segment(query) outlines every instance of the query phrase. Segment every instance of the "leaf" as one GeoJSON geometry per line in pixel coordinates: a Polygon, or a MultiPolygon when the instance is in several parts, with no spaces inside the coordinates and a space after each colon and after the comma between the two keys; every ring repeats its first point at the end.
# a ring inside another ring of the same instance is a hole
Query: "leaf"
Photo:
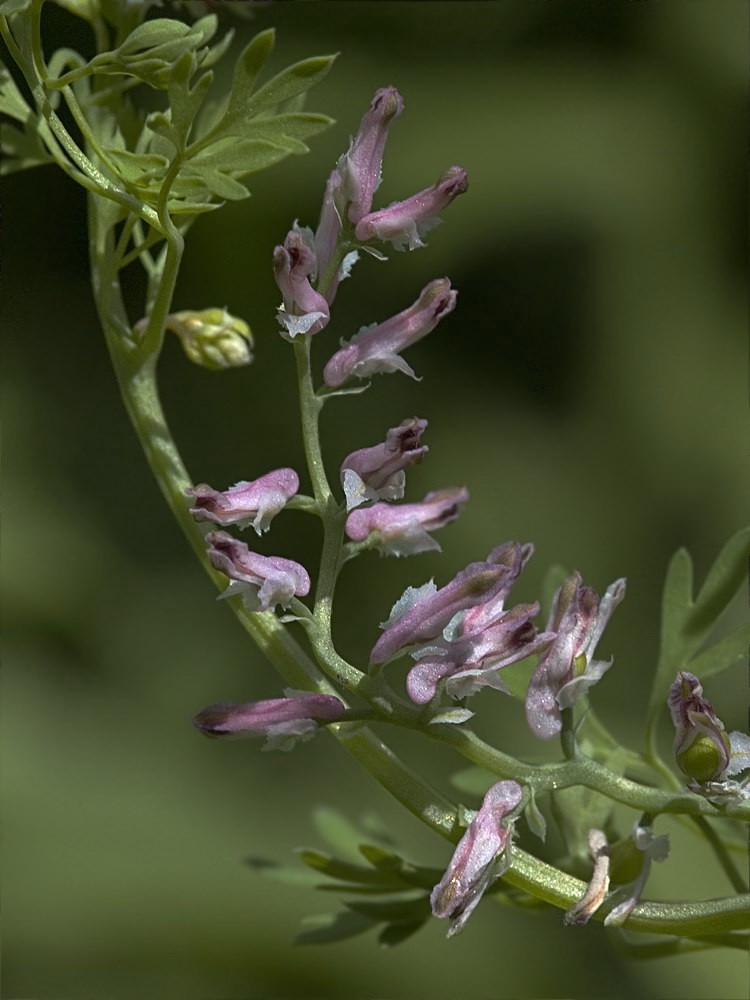
{"type": "Polygon", "coordinates": [[[295,936],[294,944],[313,944],[332,943],[350,938],[366,932],[373,928],[375,922],[364,916],[350,911],[343,911],[336,913],[325,913],[303,918],[302,925],[307,928],[295,936]]]}
{"type": "Polygon", "coordinates": [[[185,171],[186,176],[196,175],[201,179],[207,191],[223,199],[232,200],[240,200],[250,196],[247,188],[228,174],[206,165],[191,164],[190,169],[185,171]]]}
{"type": "Polygon", "coordinates": [[[232,42],[236,31],[231,27],[224,35],[217,44],[206,49],[206,54],[199,58],[199,67],[202,69],[209,69],[218,63],[225,54],[232,42]]]}
{"type": "Polygon", "coordinates": [[[378,934],[378,942],[384,947],[392,947],[400,943],[408,938],[421,929],[424,925],[425,921],[421,920],[413,923],[399,923],[389,924],[378,934]]]}
{"type": "Polygon", "coordinates": [[[412,923],[418,920],[423,922],[430,914],[430,904],[428,898],[423,895],[416,899],[396,899],[384,901],[355,900],[345,902],[347,908],[376,922],[412,923]]]}
{"type": "Polygon", "coordinates": [[[378,870],[360,865],[356,865],[345,862],[326,854],[308,849],[302,849],[298,852],[301,859],[307,866],[323,873],[329,877],[359,884],[399,886],[399,881],[394,872],[378,870]]]}
{"type": "Polygon", "coordinates": [[[48,153],[35,129],[21,130],[10,124],[4,124],[0,130],[1,143],[3,156],[0,162],[0,174],[5,175],[53,162],[53,158],[48,153]]]}
{"type": "Polygon", "coordinates": [[[115,54],[121,59],[126,57],[137,56],[161,47],[169,50],[188,36],[192,36],[195,26],[191,27],[180,21],[169,18],[159,18],[146,21],[135,28],[127,37],[117,49],[101,55],[111,55],[115,54]]]}
{"type": "Polygon", "coordinates": [[[392,885],[368,885],[346,884],[339,882],[334,882],[330,883],[321,883],[314,887],[319,891],[330,892],[335,892],[340,894],[371,895],[393,895],[394,892],[401,891],[407,891],[402,887],[395,887],[392,885]]]}
{"type": "Polygon", "coordinates": [[[27,123],[36,118],[34,113],[23,97],[12,76],[6,66],[0,63],[0,112],[8,115],[23,123],[27,123]]]}
{"type": "Polygon", "coordinates": [[[275,33],[273,29],[268,29],[255,36],[241,53],[235,66],[229,100],[222,121],[222,126],[226,127],[244,115],[246,107],[257,79],[274,47],[275,33]]]}
{"type": "Polygon", "coordinates": [[[750,546],[750,528],[743,528],[734,535],[722,549],[708,573],[687,620],[687,627],[690,632],[704,633],[711,628],[734,595],[747,579],[747,565],[750,546]]]}
{"type": "Polygon", "coordinates": [[[442,870],[414,865],[397,856],[372,845],[362,844],[359,851],[372,864],[380,870],[386,873],[394,873],[406,884],[419,888],[430,890],[440,879],[443,874],[442,870]]]}
{"type": "Polygon", "coordinates": [[[92,21],[98,12],[96,8],[96,0],[56,0],[58,5],[75,14],[87,20],[92,21]]]}
{"type": "MultiPolygon", "coordinates": [[[[686,667],[727,605],[746,578],[746,564],[750,534],[750,528],[744,528],[735,534],[722,549],[708,573],[695,602],[692,598],[692,562],[685,549],[678,550],[670,563],[665,583],[662,605],[662,619],[659,662],[653,682],[648,714],[649,722],[653,721],[665,704],[669,688],[678,670],[686,667]]],[[[707,658],[706,663],[716,665],[712,673],[723,669],[722,662],[707,658]]],[[[727,649],[735,648],[730,644],[727,649]]]]}
{"type": "Polygon", "coordinates": [[[290,66],[274,77],[254,94],[244,109],[244,115],[257,114],[261,111],[275,106],[308,90],[323,80],[330,70],[336,55],[308,58],[290,66]]]}
{"type": "Polygon", "coordinates": [[[673,556],[668,567],[662,597],[660,646],[659,659],[650,694],[648,714],[650,721],[663,707],[667,692],[681,661],[683,640],[682,627],[692,602],[692,562],[687,551],[682,547],[673,556]]]}
{"type": "Polygon", "coordinates": [[[308,147],[302,140],[318,133],[332,124],[335,120],[326,115],[313,113],[293,113],[260,118],[251,118],[238,121],[227,133],[236,136],[241,136],[256,140],[265,140],[283,146],[293,153],[302,154],[308,151],[308,147]]]}
{"type": "Polygon", "coordinates": [[[127,183],[142,184],[150,180],[156,182],[165,174],[168,166],[167,158],[150,153],[138,154],[122,149],[110,148],[105,150],[108,157],[117,168],[119,176],[127,183]]]}
{"type": "Polygon", "coordinates": [[[697,656],[689,663],[690,671],[701,679],[712,676],[732,667],[740,660],[746,658],[750,641],[750,623],[746,623],[697,656]]]}
{"type": "Polygon", "coordinates": [[[252,856],[245,859],[245,863],[260,875],[286,885],[297,886],[305,888],[317,888],[319,884],[319,876],[315,873],[297,866],[283,866],[271,860],[259,857],[252,856]]]}
{"type": "Polygon", "coordinates": [[[362,840],[362,836],[358,829],[349,820],[336,810],[326,807],[319,807],[314,810],[312,817],[316,829],[319,834],[336,852],[349,857],[356,861],[360,859],[359,845],[362,840]]]}
{"type": "Polygon", "coordinates": [[[194,121],[213,79],[213,74],[209,71],[200,76],[194,86],[190,88],[190,80],[196,70],[196,58],[194,52],[185,52],[176,63],[170,75],[168,90],[170,109],[169,117],[162,115],[168,122],[168,130],[163,125],[159,134],[166,134],[179,150],[184,149],[194,121]]]}
{"type": "Polygon", "coordinates": [[[147,21],[136,27],[118,48],[98,55],[89,64],[93,71],[106,74],[124,74],[134,76],[156,89],[168,89],[175,68],[186,54],[193,58],[196,49],[215,33],[217,20],[215,15],[208,15],[196,22],[191,27],[173,19],[159,18],[147,21]]]}
{"type": "Polygon", "coordinates": [[[31,5],[31,0],[0,0],[0,16],[9,16],[27,9],[31,5]]]}

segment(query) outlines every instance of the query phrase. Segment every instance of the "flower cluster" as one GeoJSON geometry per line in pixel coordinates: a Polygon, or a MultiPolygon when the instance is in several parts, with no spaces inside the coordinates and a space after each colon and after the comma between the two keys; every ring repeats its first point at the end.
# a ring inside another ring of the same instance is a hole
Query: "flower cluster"
{"type": "MultiPolygon", "coordinates": [[[[506,606],[511,590],[534,551],[532,544],[508,541],[493,548],[485,559],[470,564],[439,589],[433,581],[408,589],[395,604],[369,659],[376,669],[407,653],[413,661],[404,683],[412,705],[429,707],[430,722],[462,723],[474,714],[463,707],[440,711],[440,698],[465,699],[487,687],[507,693],[501,670],[534,654],[540,657],[526,692],[527,723],[538,738],[548,739],[561,731],[564,715],[612,663],[594,659],[594,651],[613,612],[625,595],[625,580],[616,580],[601,597],[574,572],[557,591],[545,630],[536,627],[539,601],[506,606]]],[[[436,215],[468,187],[464,168],[450,167],[432,187],[383,209],[371,210],[389,130],[404,106],[395,88],[378,90],[349,147],[328,178],[317,231],[294,225],[273,255],[273,272],[282,300],[277,313],[282,337],[295,345],[303,393],[310,393],[307,415],[333,395],[362,391],[350,383],[395,371],[418,378],[401,353],[434,330],[455,308],[457,294],[447,277],[428,282],[412,305],[382,322],[364,327],[330,356],[323,368],[323,385],[313,397],[309,358],[310,342],[329,325],[336,292],[363,250],[382,257],[371,241],[388,242],[398,250],[421,248],[424,234],[440,222],[436,215]]],[[[342,560],[372,547],[387,555],[406,556],[440,548],[432,533],[458,518],[469,497],[464,486],[432,490],[419,502],[404,502],[407,470],[424,459],[429,449],[421,442],[428,421],[414,416],[389,429],[383,442],[354,450],[340,464],[341,501],[336,507],[314,468],[315,498],[298,497],[299,479],[293,468],[277,469],[219,492],[204,483],[187,490],[194,520],[213,525],[207,536],[209,563],[231,581],[221,597],[240,595],[250,612],[271,612],[279,607],[304,621],[314,646],[319,622],[300,602],[312,585],[306,569],[290,559],[256,553],[222,528],[252,526],[259,536],[286,505],[315,510],[324,520],[326,532],[339,531],[339,551],[328,574],[333,580],[342,560]]],[[[515,781],[501,781],[490,788],[430,898],[433,915],[451,919],[449,935],[459,932],[491,882],[509,866],[514,819],[529,796],[515,781]]],[[[266,735],[268,747],[289,748],[297,738],[308,738],[320,725],[341,720],[346,704],[331,694],[286,691],[286,698],[245,704],[221,703],[204,708],[192,721],[204,734],[221,737],[266,735]]],[[[570,915],[571,922],[584,922],[606,894],[608,854],[597,830],[592,848],[598,864],[598,883],[570,915]]],[[[317,450],[317,429],[304,426],[308,454],[317,450]]]]}

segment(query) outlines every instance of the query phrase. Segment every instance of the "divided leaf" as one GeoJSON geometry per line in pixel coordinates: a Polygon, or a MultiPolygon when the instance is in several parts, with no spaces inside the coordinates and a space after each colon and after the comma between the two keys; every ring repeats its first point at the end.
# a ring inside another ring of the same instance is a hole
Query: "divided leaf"
{"type": "Polygon", "coordinates": [[[336,913],[327,913],[315,915],[304,918],[302,922],[305,929],[295,936],[294,944],[314,944],[333,943],[353,937],[369,931],[376,923],[363,915],[348,911],[341,911],[336,913]]]}
{"type": "Polygon", "coordinates": [[[693,577],[692,562],[686,550],[680,548],[670,562],[663,591],[660,654],[649,702],[648,718],[650,723],[665,706],[669,688],[679,670],[688,668],[698,676],[716,673],[732,665],[739,658],[746,631],[744,627],[719,641],[715,646],[692,659],[722,613],[746,578],[746,568],[750,530],[744,527],[732,537],[717,556],[695,601],[693,597],[693,577]]]}

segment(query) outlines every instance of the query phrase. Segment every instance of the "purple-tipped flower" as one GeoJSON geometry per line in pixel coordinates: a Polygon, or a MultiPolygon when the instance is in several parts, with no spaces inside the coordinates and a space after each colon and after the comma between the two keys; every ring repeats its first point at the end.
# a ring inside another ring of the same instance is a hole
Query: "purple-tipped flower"
{"type": "Polygon", "coordinates": [[[525,705],[528,724],[536,735],[544,739],[552,738],[561,731],[561,709],[569,708],[595,683],[601,678],[613,661],[594,661],[593,656],[597,644],[615,608],[625,596],[625,579],[619,579],[609,586],[601,600],[593,589],[583,586],[580,574],[573,573],[557,592],[547,630],[556,633],[556,637],[540,660],[528,688],[525,705]]]}
{"type": "Polygon", "coordinates": [[[230,579],[229,587],[221,594],[221,598],[242,594],[246,608],[251,611],[267,611],[278,605],[288,609],[293,597],[305,596],[310,591],[310,579],[308,573],[300,564],[282,557],[262,555],[249,551],[248,546],[222,530],[206,534],[206,540],[209,544],[208,557],[211,565],[230,579]]]}
{"type": "Polygon", "coordinates": [[[429,449],[420,444],[421,436],[427,426],[427,420],[412,418],[389,430],[384,443],[372,447],[361,449],[347,456],[341,467],[341,480],[346,498],[348,511],[370,500],[399,500],[404,496],[405,482],[405,470],[420,461],[429,449]]]}
{"type": "Polygon", "coordinates": [[[716,715],[711,703],[702,697],[703,689],[698,677],[686,671],[679,671],[670,689],[668,703],[675,729],[674,753],[677,766],[692,779],[688,786],[718,803],[748,798],[748,780],[744,779],[738,782],[726,780],[750,768],[750,737],[737,731],[727,734],[723,723],[716,715]]]}
{"type": "Polygon", "coordinates": [[[364,242],[374,238],[391,243],[396,250],[413,249],[424,246],[421,237],[441,222],[439,215],[456,197],[468,189],[467,171],[462,167],[454,166],[444,172],[433,186],[418,193],[403,201],[394,203],[382,210],[366,215],[357,222],[354,233],[357,239],[364,242]]]}
{"type": "Polygon", "coordinates": [[[450,488],[428,493],[420,503],[394,505],[379,502],[372,507],[353,511],[346,520],[346,534],[354,541],[364,540],[372,531],[378,531],[380,535],[378,546],[384,554],[403,556],[431,550],[440,551],[440,546],[428,533],[443,527],[458,517],[462,506],[468,499],[468,491],[464,488],[450,488]]]}
{"type": "Polygon", "coordinates": [[[471,696],[486,686],[509,693],[498,675],[500,669],[525,658],[546,648],[554,638],[554,633],[547,632],[538,634],[531,620],[539,612],[539,604],[519,605],[501,614],[494,622],[475,631],[464,633],[461,621],[453,622],[444,630],[443,637],[414,651],[411,655],[417,662],[409,672],[406,684],[410,699],[417,704],[425,704],[435,696],[440,679],[446,678],[445,689],[450,696],[457,699],[471,696]]]}
{"type": "Polygon", "coordinates": [[[676,728],[674,747],[675,760],[679,769],[699,783],[717,780],[723,774],[729,763],[730,744],[723,723],[718,719],[710,702],[702,697],[703,689],[698,677],[686,671],[680,671],[670,689],[668,703],[673,722],[676,728]]]}
{"type": "Polygon", "coordinates": [[[404,108],[402,97],[394,87],[377,90],[369,109],[362,118],[358,131],[346,154],[339,159],[338,168],[343,184],[343,192],[349,205],[348,214],[349,220],[356,224],[370,211],[373,195],[380,183],[382,158],[391,124],[404,108]]]}
{"type": "Polygon", "coordinates": [[[485,606],[493,602],[499,614],[503,603],[533,547],[511,542],[493,549],[486,561],[474,562],[458,573],[450,583],[438,590],[432,581],[418,588],[408,588],[392,609],[389,619],[383,624],[384,632],[373,649],[370,658],[371,663],[384,663],[405,647],[436,638],[457,614],[480,605],[485,606]]]}
{"type": "Polygon", "coordinates": [[[201,711],[191,720],[193,725],[207,736],[229,739],[266,736],[266,742],[262,750],[280,749],[289,751],[298,739],[309,739],[318,727],[317,722],[328,722],[338,720],[345,710],[344,704],[336,697],[324,694],[295,694],[295,696],[241,704],[220,703],[209,706],[201,711]]]}
{"type": "Polygon", "coordinates": [[[338,387],[351,377],[366,378],[376,373],[400,371],[416,379],[414,371],[400,356],[400,352],[420,340],[435,328],[441,319],[450,313],[455,306],[457,292],[451,288],[449,278],[433,280],[423,289],[418,300],[405,310],[381,324],[362,328],[358,334],[329,360],[324,370],[324,382],[331,387],[338,387]]]}
{"type": "Polygon", "coordinates": [[[318,272],[318,263],[315,254],[306,241],[303,232],[295,229],[289,232],[283,245],[275,248],[273,256],[274,278],[283,296],[283,302],[276,315],[282,328],[282,336],[291,341],[299,334],[315,334],[326,326],[330,317],[328,301],[311,286],[309,276],[318,272]]]}
{"type": "Polygon", "coordinates": [[[186,495],[195,497],[195,506],[189,509],[196,522],[207,521],[222,525],[237,523],[244,528],[251,523],[257,534],[268,530],[271,520],[297,492],[300,480],[292,468],[282,468],[273,471],[253,481],[240,481],[225,492],[219,492],[204,483],[185,490],[186,495]]]}
{"type": "Polygon", "coordinates": [[[509,868],[511,860],[512,822],[504,822],[506,816],[518,806],[522,798],[522,788],[515,781],[501,781],[491,787],[486,794],[481,807],[458,844],[443,878],[433,889],[430,898],[433,915],[439,918],[451,918],[448,937],[460,932],[491,882],[509,868]]]}

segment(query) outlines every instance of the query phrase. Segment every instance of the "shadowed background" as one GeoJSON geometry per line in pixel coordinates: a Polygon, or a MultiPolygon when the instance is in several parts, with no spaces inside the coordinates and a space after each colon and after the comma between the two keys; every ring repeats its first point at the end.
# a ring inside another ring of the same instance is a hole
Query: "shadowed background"
{"type": "MultiPolygon", "coordinates": [[[[467,167],[471,185],[418,252],[363,259],[339,292],[330,326],[314,339],[318,371],[343,338],[408,306],[428,280],[447,274],[460,292],[456,311],[407,355],[422,382],[395,375],[376,379],[366,395],[332,400],[322,418],[330,475],[351,450],[379,442],[388,428],[413,415],[428,419],[429,457],[408,475],[407,500],[444,486],[467,484],[472,498],[462,518],[438,535],[444,551],[397,561],[368,554],[344,569],[337,599],[336,636],[342,653],[362,665],[395,598],[434,575],[439,584],[507,538],[535,542],[537,552],[513,596],[533,601],[550,563],[578,569],[597,591],[626,575],[629,589],[600,649],[617,662],[594,693],[594,704],[615,735],[637,749],[658,641],[658,600],[667,560],[678,545],[690,548],[700,580],[721,544],[743,523],[747,478],[742,449],[746,320],[742,132],[747,11],[743,2],[574,3],[509,0],[496,3],[291,3],[262,6],[252,24],[240,24],[237,50],[256,29],[278,27],[273,70],[308,55],[342,52],[329,77],[307,100],[338,123],[312,143],[312,152],[250,179],[253,197],[198,221],[191,233],[173,308],[226,307],[252,324],[257,358],[250,368],[216,374],[191,366],[171,337],[161,363],[162,393],[171,425],[192,476],[220,488],[287,464],[304,474],[290,348],[277,334],[270,256],[294,220],[315,225],[325,179],[378,86],[396,85],[407,107],[391,131],[377,208],[427,186],[451,163],[467,167]]],[[[336,908],[333,896],[269,883],[242,863],[249,854],[288,862],[295,846],[322,846],[309,816],[318,803],[337,807],[352,819],[376,811],[413,861],[442,867],[451,850],[412,819],[324,735],[290,754],[260,754],[257,743],[209,743],[189,727],[189,717],[209,702],[277,697],[283,685],[215,595],[184,543],[146,469],[115,389],[88,288],[83,193],[49,166],[4,180],[6,411],[11,426],[6,463],[11,528],[5,535],[7,813],[5,995],[22,998],[387,997],[739,997],[745,994],[745,956],[717,952],[639,964],[618,957],[600,928],[563,928],[559,910],[531,914],[483,903],[460,939],[444,941],[445,922],[435,921],[394,951],[381,951],[372,935],[318,948],[290,944],[302,916],[336,908]]],[[[727,894],[731,889],[697,839],[666,821],[674,856],[654,871],[646,895],[657,900],[727,894]]],[[[475,704],[479,733],[511,753],[540,754],[516,703],[488,691],[475,704]]],[[[258,549],[317,565],[318,522],[294,512],[279,516],[258,549]]],[[[465,761],[399,733],[391,742],[445,791],[465,761]]],[[[729,730],[746,726],[741,670],[711,680],[706,691],[729,730]]],[[[53,46],[89,44],[77,19],[47,5],[53,46]]],[[[544,850],[521,823],[521,846],[544,850]]],[[[637,816],[623,811],[623,833],[637,816]]]]}

